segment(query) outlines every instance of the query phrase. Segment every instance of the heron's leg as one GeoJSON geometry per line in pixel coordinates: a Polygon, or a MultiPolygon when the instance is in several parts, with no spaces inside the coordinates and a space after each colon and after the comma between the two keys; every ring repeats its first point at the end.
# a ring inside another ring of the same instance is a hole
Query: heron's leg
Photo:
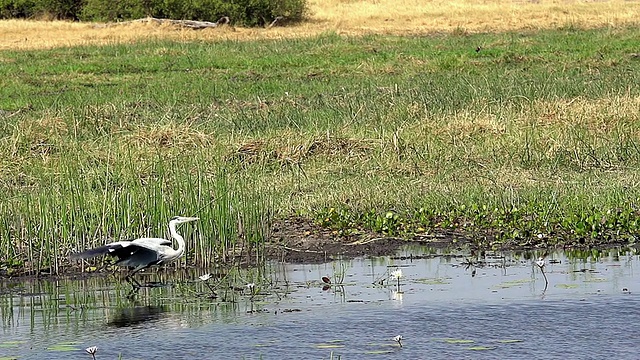
{"type": "Polygon", "coordinates": [[[135,298],[138,293],[140,288],[138,287],[133,286],[133,284],[132,283],[132,288],[129,292],[126,297],[130,300],[135,300],[135,298]]]}
{"type": "Polygon", "coordinates": [[[145,268],[143,267],[137,267],[128,273],[125,278],[134,288],[140,288],[143,286],[132,276],[135,274],[139,271],[145,268]]]}
{"type": "Polygon", "coordinates": [[[134,289],[138,289],[142,287],[142,286],[136,279],[131,276],[131,274],[128,274],[125,278],[125,280],[131,284],[134,289]]]}

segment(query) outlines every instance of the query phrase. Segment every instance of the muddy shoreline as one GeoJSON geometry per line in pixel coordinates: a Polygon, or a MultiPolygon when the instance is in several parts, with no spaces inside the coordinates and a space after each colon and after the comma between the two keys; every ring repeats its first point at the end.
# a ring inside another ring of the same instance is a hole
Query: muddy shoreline
{"type": "Polygon", "coordinates": [[[453,234],[442,234],[426,236],[416,236],[412,238],[389,237],[371,232],[360,231],[357,235],[343,235],[338,231],[322,227],[314,224],[308,220],[300,218],[289,218],[276,223],[272,230],[271,240],[267,244],[267,259],[291,263],[312,263],[327,262],[338,257],[349,258],[364,256],[386,256],[394,254],[403,246],[414,244],[428,246],[434,248],[462,248],[470,243],[466,240],[461,240],[453,234]]]}

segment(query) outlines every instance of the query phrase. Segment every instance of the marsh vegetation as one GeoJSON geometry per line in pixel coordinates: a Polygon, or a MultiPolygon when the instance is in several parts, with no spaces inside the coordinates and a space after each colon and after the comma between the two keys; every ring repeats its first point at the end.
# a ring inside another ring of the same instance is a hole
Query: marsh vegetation
{"type": "Polygon", "coordinates": [[[549,29],[475,33],[459,26],[446,33],[417,36],[376,35],[344,36],[334,32],[296,38],[202,41],[187,36],[132,42],[114,40],[108,44],[1,51],[0,121],[0,247],[4,269],[21,268],[58,272],[68,253],[114,240],[165,234],[166,220],[175,214],[201,217],[197,231],[185,234],[189,254],[182,264],[210,264],[240,257],[258,257],[273,221],[293,216],[308,218],[345,236],[371,231],[387,236],[426,237],[442,233],[454,240],[468,240],[483,248],[597,244],[634,241],[637,234],[640,104],[638,48],[634,45],[640,30],[620,17],[620,25],[596,28],[569,22],[549,29]]]}

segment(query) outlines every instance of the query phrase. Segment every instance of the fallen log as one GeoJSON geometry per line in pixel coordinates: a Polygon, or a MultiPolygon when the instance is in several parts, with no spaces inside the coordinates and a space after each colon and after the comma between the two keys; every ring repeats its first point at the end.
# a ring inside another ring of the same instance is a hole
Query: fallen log
{"type": "Polygon", "coordinates": [[[187,20],[180,20],[157,18],[150,17],[139,19],[115,23],[104,25],[105,26],[122,25],[136,23],[148,23],[169,24],[188,28],[192,29],[197,30],[208,28],[213,28],[217,27],[221,25],[228,24],[230,21],[229,17],[225,16],[214,22],[203,21],[187,20]]]}

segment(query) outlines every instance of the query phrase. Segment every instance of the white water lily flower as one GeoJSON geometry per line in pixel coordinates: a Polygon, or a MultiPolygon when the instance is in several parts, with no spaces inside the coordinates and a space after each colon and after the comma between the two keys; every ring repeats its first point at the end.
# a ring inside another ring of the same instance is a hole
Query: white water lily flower
{"type": "Polygon", "coordinates": [[[403,337],[400,335],[398,335],[396,336],[392,339],[398,343],[400,347],[402,347],[402,343],[403,337]]]}
{"type": "Polygon", "coordinates": [[[93,346],[91,347],[85,349],[85,350],[88,354],[93,355],[95,355],[97,352],[98,347],[97,346],[93,346]]]}
{"type": "Polygon", "coordinates": [[[199,279],[203,281],[206,281],[210,279],[212,275],[209,273],[199,276],[199,279]]]}
{"type": "Polygon", "coordinates": [[[545,266],[545,262],[543,257],[540,257],[535,263],[541,268],[545,266]]]}
{"type": "Polygon", "coordinates": [[[245,286],[250,290],[253,290],[255,287],[255,283],[249,283],[245,286]]]}
{"type": "Polygon", "coordinates": [[[397,269],[390,273],[391,278],[395,279],[399,279],[403,276],[402,271],[399,267],[398,269],[397,269]]]}

